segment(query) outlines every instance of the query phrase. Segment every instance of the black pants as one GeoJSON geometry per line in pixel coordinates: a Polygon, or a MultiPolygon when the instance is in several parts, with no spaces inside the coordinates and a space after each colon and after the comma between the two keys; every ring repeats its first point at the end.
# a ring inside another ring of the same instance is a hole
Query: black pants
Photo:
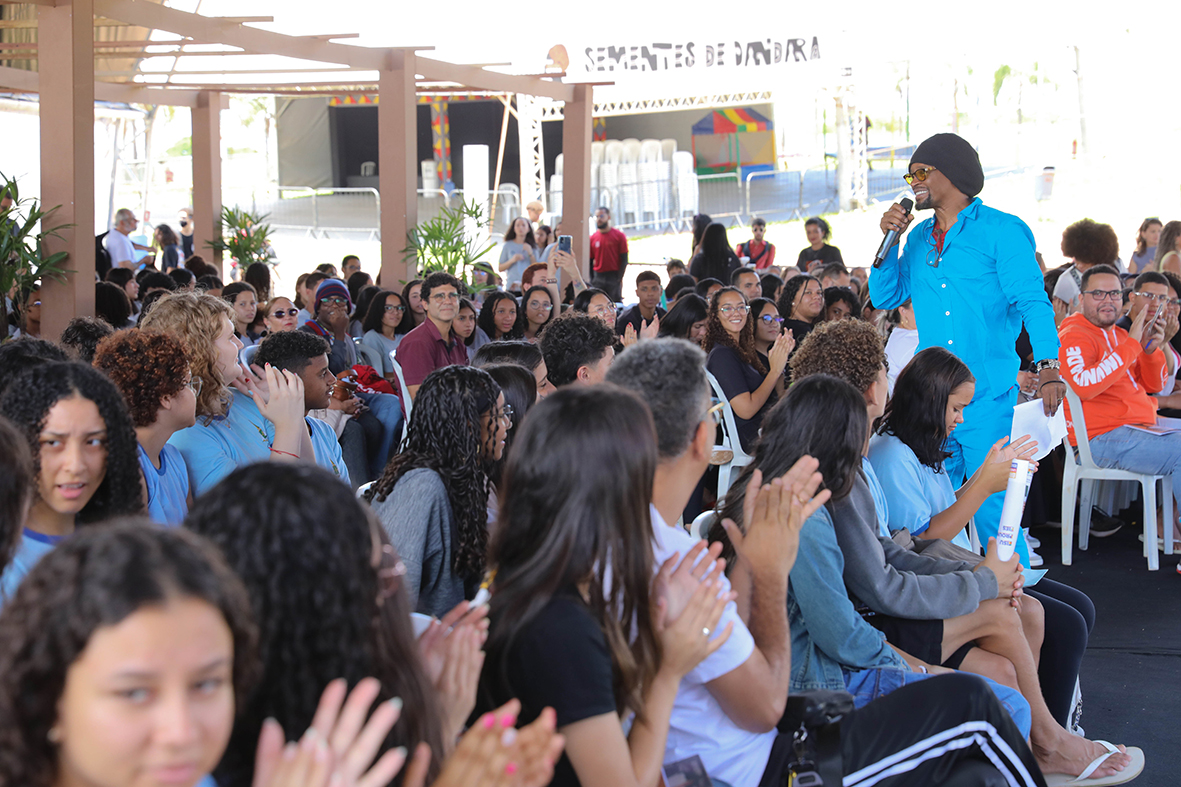
{"type": "Polygon", "coordinates": [[[1075,684],[1096,617],[1094,605],[1084,593],[1066,585],[1044,578],[1036,586],[1024,592],[1042,603],[1045,611],[1045,636],[1040,655],[1038,674],[1043,696],[1051,713],[1061,726],[1068,728],[1070,708],[1075,684]]]}
{"type": "MultiPolygon", "coordinates": [[[[985,681],[975,676],[961,673],[933,677],[897,690],[848,715],[841,722],[841,750],[844,787],[922,787],[928,785],[964,787],[1045,787],[1044,779],[1024,739],[985,681]]],[[[759,787],[783,787],[786,783],[786,769],[792,761],[792,737],[788,734],[778,735],[759,787]]]]}
{"type": "Polygon", "coordinates": [[[592,277],[591,286],[601,289],[611,298],[612,302],[617,303],[622,301],[621,287],[625,266],[621,266],[619,270],[615,271],[594,271],[592,277]]]}

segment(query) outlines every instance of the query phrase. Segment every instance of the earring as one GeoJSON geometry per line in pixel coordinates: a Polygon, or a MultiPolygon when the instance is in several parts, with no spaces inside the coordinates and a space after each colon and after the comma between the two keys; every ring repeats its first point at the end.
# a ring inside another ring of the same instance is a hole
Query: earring
{"type": "Polygon", "coordinates": [[[55,727],[50,728],[47,734],[47,740],[51,743],[56,744],[60,743],[61,737],[60,729],[55,726],[55,727]]]}

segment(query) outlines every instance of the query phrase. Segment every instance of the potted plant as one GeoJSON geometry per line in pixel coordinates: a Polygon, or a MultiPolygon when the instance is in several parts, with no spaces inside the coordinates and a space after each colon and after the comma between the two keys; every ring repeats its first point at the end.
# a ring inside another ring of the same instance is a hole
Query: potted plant
{"type": "Polygon", "coordinates": [[[219,237],[212,241],[208,241],[207,245],[216,251],[220,251],[224,258],[228,256],[233,268],[244,269],[254,262],[263,262],[273,266],[276,262],[274,251],[269,242],[272,231],[270,225],[264,221],[269,214],[256,214],[248,210],[229,207],[223,207],[219,221],[220,228],[219,237]]]}
{"type": "MultiPolygon", "coordinates": [[[[474,276],[477,263],[495,245],[491,239],[474,237],[468,233],[467,227],[473,225],[481,228],[485,223],[482,209],[477,203],[462,201],[458,207],[444,206],[438,215],[418,225],[407,233],[408,244],[404,251],[406,260],[412,263],[417,257],[419,276],[436,271],[446,271],[465,283],[470,293],[487,289],[488,285],[474,283],[474,276]]],[[[480,263],[484,269],[491,270],[486,263],[480,263]]]]}
{"type": "MultiPolygon", "coordinates": [[[[63,267],[68,255],[64,250],[47,256],[44,250],[44,240],[50,237],[61,239],[60,231],[72,225],[46,226],[46,221],[60,205],[44,211],[36,199],[20,197],[18,182],[0,173],[0,294],[19,298],[21,293],[38,281],[53,280],[63,284],[70,270],[63,267]]],[[[7,338],[8,314],[7,299],[0,296],[0,339],[7,338]]]]}

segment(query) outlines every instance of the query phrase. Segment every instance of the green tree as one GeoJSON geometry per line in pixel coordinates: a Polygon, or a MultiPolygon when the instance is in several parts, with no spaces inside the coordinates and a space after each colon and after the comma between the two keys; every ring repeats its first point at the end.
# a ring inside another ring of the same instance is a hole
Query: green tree
{"type": "MultiPolygon", "coordinates": [[[[66,282],[66,274],[73,271],[62,267],[69,254],[63,250],[47,256],[44,247],[45,238],[61,238],[60,231],[74,225],[46,226],[47,220],[60,206],[42,210],[37,199],[21,199],[17,181],[0,174],[0,198],[11,198],[11,206],[0,211],[0,291],[6,294],[16,289],[18,293],[48,279],[62,283],[66,282]]],[[[7,327],[7,306],[4,298],[0,297],[0,326],[7,327]]]]}

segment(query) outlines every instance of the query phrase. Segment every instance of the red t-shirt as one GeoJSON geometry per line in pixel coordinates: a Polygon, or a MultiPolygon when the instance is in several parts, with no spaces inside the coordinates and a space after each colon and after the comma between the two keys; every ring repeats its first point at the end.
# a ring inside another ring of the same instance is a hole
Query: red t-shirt
{"type": "Polygon", "coordinates": [[[591,256],[594,271],[603,272],[611,272],[619,270],[621,255],[628,252],[627,238],[623,232],[615,228],[611,228],[605,233],[597,231],[590,236],[591,256]]]}

